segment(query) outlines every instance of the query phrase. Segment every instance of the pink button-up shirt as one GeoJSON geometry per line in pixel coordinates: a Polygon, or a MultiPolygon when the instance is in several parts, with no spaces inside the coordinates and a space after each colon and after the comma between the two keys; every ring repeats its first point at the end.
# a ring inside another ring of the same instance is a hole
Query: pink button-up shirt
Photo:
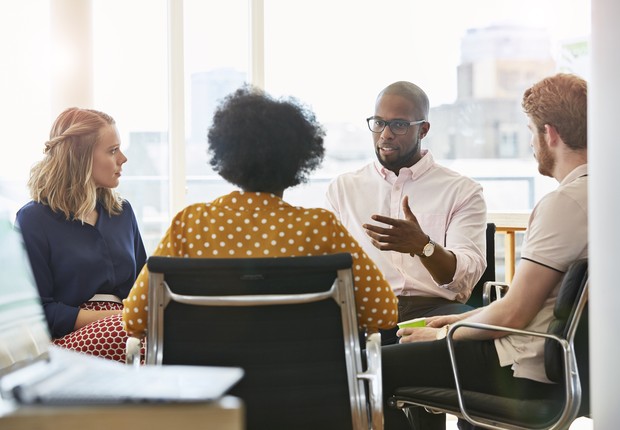
{"type": "Polygon", "coordinates": [[[381,269],[396,295],[440,297],[465,302],[469,297],[472,289],[486,268],[486,208],[481,185],[471,179],[437,164],[428,150],[424,150],[422,158],[413,167],[401,169],[398,176],[386,169],[377,160],[356,171],[341,175],[333,180],[328,189],[326,207],[334,212],[341,221],[381,269]],[[423,231],[434,241],[455,254],[457,263],[455,274],[451,283],[438,285],[417,257],[393,251],[381,251],[374,247],[362,227],[364,223],[377,223],[371,219],[371,214],[380,214],[394,218],[404,218],[401,201],[406,194],[409,198],[409,204],[423,231]]]}

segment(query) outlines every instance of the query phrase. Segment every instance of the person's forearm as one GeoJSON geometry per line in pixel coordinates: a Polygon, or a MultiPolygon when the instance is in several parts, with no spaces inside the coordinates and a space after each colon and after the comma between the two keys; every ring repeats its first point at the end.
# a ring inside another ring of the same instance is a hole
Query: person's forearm
{"type": "MultiPolygon", "coordinates": [[[[494,302],[493,304],[480,308],[468,313],[467,317],[461,320],[466,322],[487,324],[505,327],[520,328],[515,326],[514,322],[511,318],[511,314],[504,309],[498,302],[494,302]]],[[[499,338],[505,336],[508,332],[493,330],[479,329],[468,327],[461,327],[456,330],[454,334],[454,339],[461,340],[482,340],[499,338]]]]}
{"type": "Polygon", "coordinates": [[[426,326],[435,328],[439,328],[444,326],[448,324],[453,324],[464,319],[471,317],[476,314],[480,312],[483,308],[477,308],[470,311],[464,313],[447,315],[436,316],[426,317],[426,326]]]}
{"type": "MultiPolygon", "coordinates": [[[[522,258],[517,272],[514,277],[509,291],[502,299],[495,301],[488,306],[483,307],[481,311],[465,320],[469,322],[481,323],[516,329],[524,329],[540,311],[543,307],[547,299],[557,284],[561,281],[562,273],[545,266],[522,258]]],[[[505,336],[506,332],[470,328],[464,327],[456,331],[455,339],[489,339],[505,336]]]]}
{"type": "Polygon", "coordinates": [[[107,310],[97,311],[80,309],[74,326],[74,330],[77,330],[93,322],[111,315],[120,314],[122,310],[107,310]]]}
{"type": "Polygon", "coordinates": [[[429,257],[421,257],[417,256],[413,258],[419,258],[422,263],[436,282],[440,285],[448,284],[453,281],[456,270],[456,264],[457,264],[455,255],[436,243],[434,253],[429,257]]]}

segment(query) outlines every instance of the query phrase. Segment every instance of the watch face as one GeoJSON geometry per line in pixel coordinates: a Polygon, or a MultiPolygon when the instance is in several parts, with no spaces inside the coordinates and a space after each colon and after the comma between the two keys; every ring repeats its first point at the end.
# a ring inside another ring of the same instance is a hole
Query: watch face
{"type": "Polygon", "coordinates": [[[434,250],[434,244],[432,241],[425,245],[424,249],[423,247],[423,252],[424,256],[429,257],[433,254],[434,250]]]}

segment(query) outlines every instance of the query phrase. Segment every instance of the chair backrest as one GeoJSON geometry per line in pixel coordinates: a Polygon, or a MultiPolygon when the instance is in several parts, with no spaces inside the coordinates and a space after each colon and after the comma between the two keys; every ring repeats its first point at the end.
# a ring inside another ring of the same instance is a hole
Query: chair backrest
{"type": "MultiPolygon", "coordinates": [[[[580,416],[589,410],[589,364],[588,333],[588,308],[587,304],[588,290],[588,259],[581,259],[571,264],[563,279],[554,308],[554,318],[549,325],[548,333],[557,335],[572,342],[576,357],[580,383],[582,394],[580,416]]],[[[565,377],[562,362],[562,350],[556,341],[546,340],[545,345],[545,370],[549,379],[559,383],[563,382],[565,377]]]]}
{"type": "Polygon", "coordinates": [[[322,256],[247,259],[226,259],[151,257],[147,262],[150,273],[147,343],[147,364],[182,364],[238,366],[245,370],[245,377],[230,393],[245,400],[247,429],[368,428],[366,401],[363,382],[359,382],[355,376],[362,368],[351,269],[352,259],[349,253],[322,256]]]}
{"type": "Polygon", "coordinates": [[[496,225],[493,223],[487,223],[486,234],[486,258],[487,266],[481,277],[474,287],[470,297],[467,302],[468,305],[477,308],[483,306],[483,287],[485,282],[496,280],[495,251],[495,243],[496,225]]]}

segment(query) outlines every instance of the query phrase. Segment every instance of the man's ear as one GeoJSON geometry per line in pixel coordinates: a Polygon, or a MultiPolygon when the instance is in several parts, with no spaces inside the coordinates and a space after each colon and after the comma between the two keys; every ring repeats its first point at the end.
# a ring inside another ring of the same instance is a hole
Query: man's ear
{"type": "Polygon", "coordinates": [[[561,140],[561,138],[556,129],[553,125],[547,124],[544,125],[545,131],[545,139],[547,143],[550,147],[556,146],[561,140]]]}
{"type": "Polygon", "coordinates": [[[428,133],[430,129],[430,122],[427,121],[421,125],[420,129],[420,137],[421,139],[425,137],[428,133]]]}

